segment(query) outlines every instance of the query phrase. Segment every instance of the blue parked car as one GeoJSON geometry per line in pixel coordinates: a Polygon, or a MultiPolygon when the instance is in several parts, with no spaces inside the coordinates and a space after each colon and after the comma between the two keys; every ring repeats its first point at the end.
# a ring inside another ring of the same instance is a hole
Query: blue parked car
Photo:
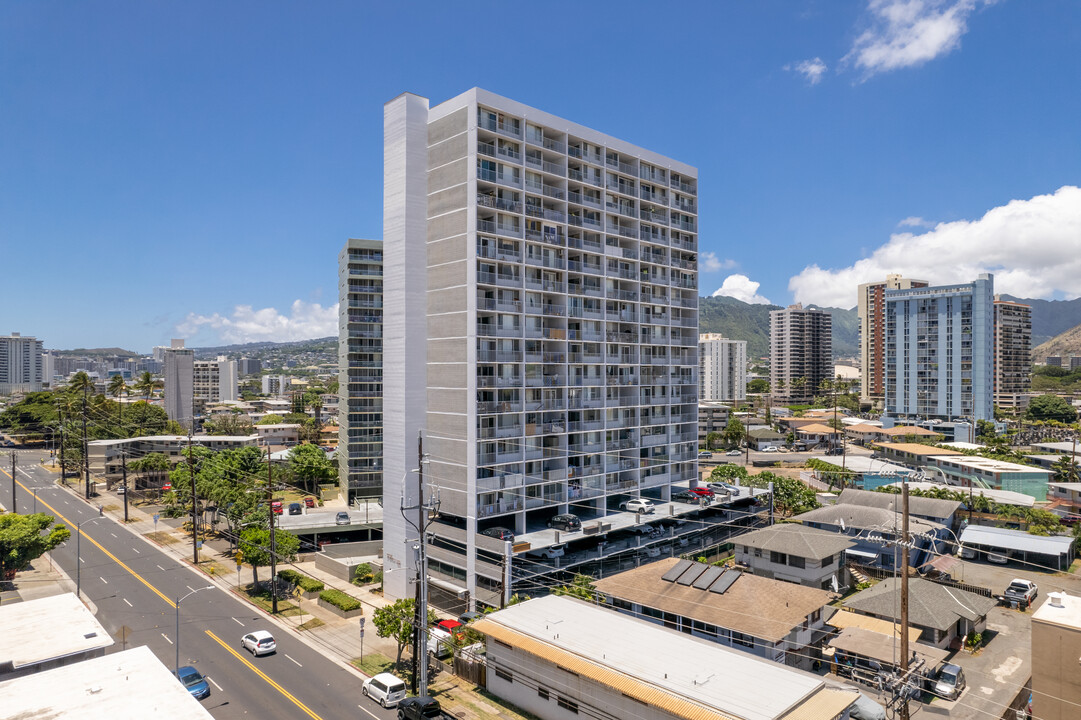
{"type": "Polygon", "coordinates": [[[210,688],[206,678],[193,666],[182,666],[176,672],[177,677],[188,690],[194,698],[201,700],[209,696],[210,692],[210,688]]]}

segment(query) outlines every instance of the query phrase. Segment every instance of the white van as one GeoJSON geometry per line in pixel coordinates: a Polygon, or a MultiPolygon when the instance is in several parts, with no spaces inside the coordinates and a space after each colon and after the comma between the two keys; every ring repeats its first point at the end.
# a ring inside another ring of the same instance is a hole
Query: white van
{"type": "Polygon", "coordinates": [[[362,694],[373,699],[385,708],[397,706],[400,701],[406,697],[406,683],[390,673],[380,673],[365,681],[362,685],[362,694]]]}

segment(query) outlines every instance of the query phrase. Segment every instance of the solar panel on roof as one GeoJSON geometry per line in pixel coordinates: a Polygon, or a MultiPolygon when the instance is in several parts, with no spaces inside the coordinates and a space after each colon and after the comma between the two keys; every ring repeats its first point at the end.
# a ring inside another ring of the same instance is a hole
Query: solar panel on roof
{"type": "Polygon", "coordinates": [[[662,576],[662,580],[669,582],[673,582],[689,568],[694,564],[693,561],[681,559],[667,572],[662,576]]]}
{"type": "Polygon", "coordinates": [[[703,590],[710,586],[726,569],[722,567],[711,566],[694,581],[693,587],[700,590],[703,590]]]}
{"type": "Polygon", "coordinates": [[[722,594],[729,589],[742,573],[738,570],[729,569],[708,589],[712,592],[722,594]]]}
{"type": "Polygon", "coordinates": [[[684,585],[690,585],[710,566],[696,562],[689,568],[676,580],[677,584],[684,585]]]}

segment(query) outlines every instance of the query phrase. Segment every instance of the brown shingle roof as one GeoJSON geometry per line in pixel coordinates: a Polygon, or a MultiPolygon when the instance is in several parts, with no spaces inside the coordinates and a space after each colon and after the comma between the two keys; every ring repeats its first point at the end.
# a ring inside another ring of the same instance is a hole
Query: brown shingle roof
{"type": "Polygon", "coordinates": [[[662,576],[678,562],[680,558],[668,558],[594,582],[597,590],[607,595],[754,636],[769,642],[778,642],[804,622],[805,618],[828,603],[833,596],[827,591],[755,576],[744,573],[722,594],[662,580],[662,576]]]}

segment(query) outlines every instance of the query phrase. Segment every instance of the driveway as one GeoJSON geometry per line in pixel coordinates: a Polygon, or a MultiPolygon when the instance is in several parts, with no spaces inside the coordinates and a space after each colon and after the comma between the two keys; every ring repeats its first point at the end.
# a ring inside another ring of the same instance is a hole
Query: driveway
{"type": "Polygon", "coordinates": [[[1021,578],[1035,582],[1040,590],[1033,606],[1037,606],[1046,600],[1047,593],[1060,589],[1072,595],[1081,595],[1081,575],[1038,570],[1011,560],[1008,565],[996,565],[985,561],[959,560],[950,570],[951,575],[961,582],[988,588],[997,596],[1002,594],[1013,578],[1021,578]]]}

